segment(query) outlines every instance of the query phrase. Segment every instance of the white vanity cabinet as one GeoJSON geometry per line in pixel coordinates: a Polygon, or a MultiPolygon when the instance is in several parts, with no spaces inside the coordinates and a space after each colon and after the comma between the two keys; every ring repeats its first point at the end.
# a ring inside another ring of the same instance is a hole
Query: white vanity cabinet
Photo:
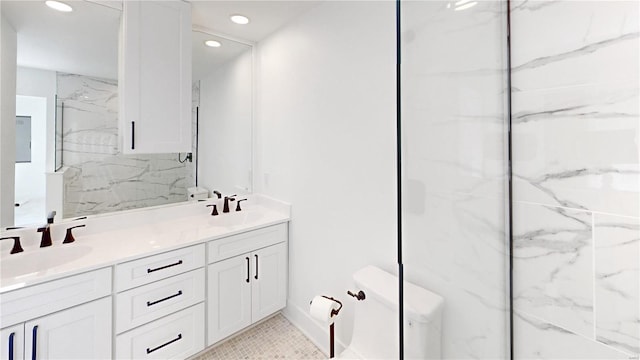
{"type": "Polygon", "coordinates": [[[125,154],[144,153],[164,153],[191,152],[191,98],[192,72],[191,7],[188,2],[176,0],[166,1],[124,1],[120,45],[119,72],[119,96],[120,106],[119,115],[122,150],[125,154]]]}
{"type": "Polygon", "coordinates": [[[115,300],[116,358],[121,359],[184,359],[204,349],[205,337],[204,305],[205,295],[205,245],[201,244],[122,263],[116,265],[116,291],[115,300]]]}
{"type": "Polygon", "coordinates": [[[5,328],[0,331],[0,337],[1,341],[0,346],[0,359],[5,360],[14,360],[23,359],[24,353],[24,325],[22,322],[21,324],[5,328]]]}
{"type": "Polygon", "coordinates": [[[111,268],[106,268],[0,294],[1,321],[3,325],[10,325],[0,330],[1,342],[1,359],[110,359],[112,347],[112,303],[110,295],[111,291],[111,268]]]}
{"type": "Polygon", "coordinates": [[[208,334],[207,344],[210,346],[236,332],[286,307],[287,271],[287,224],[281,224],[209,242],[208,248],[209,260],[208,271],[208,291],[207,298],[208,314],[207,318],[208,334]]]}

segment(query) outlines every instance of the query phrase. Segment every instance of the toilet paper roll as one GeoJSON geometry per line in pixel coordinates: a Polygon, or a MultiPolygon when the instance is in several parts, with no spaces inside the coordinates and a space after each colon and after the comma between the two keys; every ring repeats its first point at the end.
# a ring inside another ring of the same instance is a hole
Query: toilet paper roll
{"type": "Polygon", "coordinates": [[[318,321],[328,325],[334,322],[335,317],[332,317],[331,314],[332,310],[339,308],[339,304],[334,301],[321,296],[315,296],[311,303],[310,308],[310,313],[311,317],[318,321]]]}

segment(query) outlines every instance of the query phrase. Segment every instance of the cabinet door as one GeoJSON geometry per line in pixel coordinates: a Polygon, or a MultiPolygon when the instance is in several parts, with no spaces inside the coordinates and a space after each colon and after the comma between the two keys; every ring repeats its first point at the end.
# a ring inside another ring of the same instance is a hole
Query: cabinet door
{"type": "Polygon", "coordinates": [[[267,247],[252,253],[252,259],[254,267],[252,278],[252,321],[255,322],[285,307],[286,303],[287,277],[287,243],[286,242],[267,247]]]}
{"type": "Polygon", "coordinates": [[[251,261],[250,254],[245,254],[209,265],[208,270],[208,345],[211,345],[251,324],[251,261]]]}
{"type": "Polygon", "coordinates": [[[24,352],[24,324],[20,324],[0,330],[0,359],[5,360],[22,360],[24,352]]]}
{"type": "Polygon", "coordinates": [[[30,321],[25,324],[25,359],[110,359],[112,346],[112,317],[111,298],[107,297],[30,321]]]}
{"type": "Polygon", "coordinates": [[[123,1],[123,8],[119,78],[120,104],[120,133],[122,137],[122,152],[127,153],[158,153],[191,152],[191,45],[191,8],[188,2],[173,0],[168,1],[123,1]]]}

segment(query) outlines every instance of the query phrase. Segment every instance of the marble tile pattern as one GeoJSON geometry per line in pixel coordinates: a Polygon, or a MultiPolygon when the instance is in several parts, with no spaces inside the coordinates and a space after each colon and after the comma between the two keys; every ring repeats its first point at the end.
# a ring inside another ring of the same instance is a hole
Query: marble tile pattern
{"type": "Polygon", "coordinates": [[[640,213],[640,165],[638,148],[640,127],[639,78],[640,74],[639,41],[639,3],[635,1],[530,1],[517,0],[512,4],[513,124],[515,193],[517,200],[638,217],[640,213]]]}
{"type": "Polygon", "coordinates": [[[63,165],[70,168],[65,174],[65,189],[64,212],[67,217],[86,215],[186,201],[186,189],[191,182],[186,165],[179,162],[176,154],[123,155],[118,148],[118,127],[117,122],[118,110],[117,81],[64,73],[58,73],[57,78],[58,98],[64,103],[63,146],[63,165]]]}
{"type": "Polygon", "coordinates": [[[612,347],[634,354],[640,354],[640,219],[627,218],[615,216],[597,214],[594,219],[595,243],[595,299],[598,306],[595,319],[597,340],[612,347]]]}
{"type": "Polygon", "coordinates": [[[507,281],[508,243],[505,231],[506,127],[506,54],[503,42],[506,14],[505,1],[482,1],[464,11],[456,11],[454,2],[445,1],[403,1],[401,7],[403,22],[402,36],[403,186],[403,259],[406,279],[444,297],[445,301],[442,331],[442,359],[508,359],[508,338],[507,281]]]}
{"type": "Polygon", "coordinates": [[[324,354],[308,339],[282,315],[278,314],[248,330],[229,339],[209,350],[195,356],[190,360],[204,360],[223,359],[227,360],[246,359],[293,359],[297,360],[310,359],[325,359],[324,354]]]}
{"type": "Polygon", "coordinates": [[[514,305],[518,315],[514,330],[516,358],[600,358],[604,359],[639,358],[640,310],[638,265],[640,261],[640,99],[640,3],[636,1],[538,1],[516,0],[511,2],[512,95],[514,202],[514,305]]]}
{"type": "Polygon", "coordinates": [[[514,307],[523,312],[586,337],[591,337],[593,333],[594,302],[593,295],[593,278],[592,214],[588,212],[569,210],[560,208],[516,203],[513,209],[514,228],[513,255],[513,287],[514,307]]]}

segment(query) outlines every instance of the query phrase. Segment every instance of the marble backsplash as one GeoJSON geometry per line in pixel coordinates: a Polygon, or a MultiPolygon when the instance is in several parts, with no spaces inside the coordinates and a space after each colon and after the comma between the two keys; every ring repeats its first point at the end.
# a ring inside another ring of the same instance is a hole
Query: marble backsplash
{"type": "Polygon", "coordinates": [[[536,1],[512,0],[512,93],[514,202],[514,308],[516,312],[514,331],[516,359],[620,359],[637,358],[640,353],[640,140],[639,3],[634,1],[536,1]]]}
{"type": "Polygon", "coordinates": [[[80,216],[186,201],[187,197],[186,189],[194,184],[193,165],[188,163],[181,163],[176,154],[123,155],[118,149],[118,104],[117,81],[64,73],[57,73],[58,98],[64,103],[63,126],[63,166],[69,168],[65,173],[64,217],[80,216]]]}

